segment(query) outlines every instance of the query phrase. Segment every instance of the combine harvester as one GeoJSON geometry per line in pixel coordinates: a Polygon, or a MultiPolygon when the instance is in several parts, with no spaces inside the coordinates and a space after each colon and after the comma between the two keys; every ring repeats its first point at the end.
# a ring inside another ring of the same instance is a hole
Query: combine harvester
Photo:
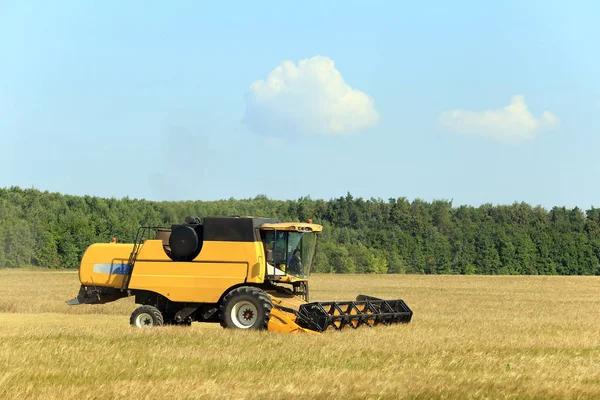
{"type": "Polygon", "coordinates": [[[324,333],[328,328],[339,330],[348,327],[387,325],[410,322],[413,313],[403,300],[387,300],[361,295],[354,301],[309,302],[308,278],[314,260],[318,233],[322,231],[321,225],[310,223],[283,222],[266,218],[233,216],[227,217],[186,218],[185,223],[174,225],[169,229],[162,227],[140,227],[133,244],[97,243],[88,247],[82,258],[79,270],[80,290],[78,296],[66,303],[70,305],[89,304],[103,304],[135,295],[135,303],[141,306],[131,313],[130,324],[139,327],[149,327],[161,325],[189,325],[193,322],[218,322],[225,328],[268,330],[287,332],[324,333]],[[145,235],[152,235],[154,239],[145,239],[145,235]]]}

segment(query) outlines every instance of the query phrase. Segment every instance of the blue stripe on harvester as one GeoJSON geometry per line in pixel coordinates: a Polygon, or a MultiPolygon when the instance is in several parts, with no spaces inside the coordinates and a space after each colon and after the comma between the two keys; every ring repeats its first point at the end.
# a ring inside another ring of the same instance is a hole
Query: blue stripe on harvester
{"type": "Polygon", "coordinates": [[[115,274],[124,275],[127,270],[127,264],[119,263],[109,263],[105,264],[94,264],[93,272],[96,273],[111,274],[115,274]]]}

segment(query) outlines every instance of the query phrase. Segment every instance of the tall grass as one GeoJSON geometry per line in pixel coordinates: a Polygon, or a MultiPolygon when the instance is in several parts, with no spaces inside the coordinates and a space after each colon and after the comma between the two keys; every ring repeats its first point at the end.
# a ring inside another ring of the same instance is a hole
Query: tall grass
{"type": "Polygon", "coordinates": [[[311,300],[348,300],[361,293],[393,299],[402,297],[414,311],[413,321],[408,325],[330,332],[318,336],[223,330],[216,324],[194,324],[190,327],[165,327],[149,330],[135,330],[128,325],[128,317],[135,307],[131,298],[100,306],[66,306],[65,301],[75,296],[79,287],[76,273],[8,270],[0,270],[0,397],[9,399],[204,398],[218,399],[301,398],[387,399],[474,398],[600,398],[600,279],[595,277],[435,276],[356,276],[316,275],[311,283],[311,300]]]}

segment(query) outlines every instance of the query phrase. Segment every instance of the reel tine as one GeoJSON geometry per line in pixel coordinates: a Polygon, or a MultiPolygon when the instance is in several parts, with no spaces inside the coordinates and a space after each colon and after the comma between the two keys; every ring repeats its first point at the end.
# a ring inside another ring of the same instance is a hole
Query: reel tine
{"type": "Polygon", "coordinates": [[[301,305],[299,312],[302,317],[299,321],[300,325],[306,328],[311,329],[317,328],[321,333],[331,327],[337,331],[344,329],[347,326],[356,329],[363,325],[370,327],[381,325],[388,326],[399,323],[408,323],[412,318],[412,311],[403,300],[384,300],[368,296],[360,295],[356,301],[328,302],[314,302],[301,305]]]}

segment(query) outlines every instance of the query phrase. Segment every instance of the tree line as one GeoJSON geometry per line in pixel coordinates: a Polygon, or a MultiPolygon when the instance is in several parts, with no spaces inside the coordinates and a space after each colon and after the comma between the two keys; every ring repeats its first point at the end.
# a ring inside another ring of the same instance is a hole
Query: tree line
{"type": "Polygon", "coordinates": [[[273,200],[261,195],[250,199],[233,199],[213,201],[158,202],[125,197],[121,199],[69,195],[16,187],[0,188],[0,267],[38,266],[52,268],[76,268],[86,247],[95,242],[109,242],[113,236],[120,242],[132,242],[140,225],[166,226],[183,222],[186,216],[237,215],[257,215],[295,221],[312,221],[323,225],[313,272],[346,273],[487,274],[600,275],[600,209],[594,208],[585,211],[578,208],[553,207],[549,210],[522,202],[509,205],[453,206],[452,201],[438,200],[427,202],[419,199],[393,198],[388,200],[355,198],[351,194],[330,200],[303,198],[295,200],[273,200]]]}

